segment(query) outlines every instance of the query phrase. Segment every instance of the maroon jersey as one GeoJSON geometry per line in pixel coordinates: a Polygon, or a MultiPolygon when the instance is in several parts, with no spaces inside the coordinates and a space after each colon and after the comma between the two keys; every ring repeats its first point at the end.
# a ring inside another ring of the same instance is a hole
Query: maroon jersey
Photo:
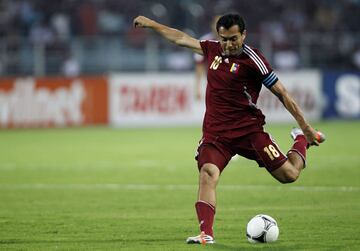
{"type": "Polygon", "coordinates": [[[207,59],[208,65],[206,96],[206,111],[203,124],[203,131],[205,138],[207,135],[231,138],[242,136],[252,132],[262,130],[262,127],[265,123],[265,117],[256,105],[262,85],[270,88],[275,84],[278,79],[266,59],[256,50],[244,44],[242,53],[238,56],[225,56],[219,42],[211,40],[201,40],[200,43],[204,54],[204,58],[207,59]]]}

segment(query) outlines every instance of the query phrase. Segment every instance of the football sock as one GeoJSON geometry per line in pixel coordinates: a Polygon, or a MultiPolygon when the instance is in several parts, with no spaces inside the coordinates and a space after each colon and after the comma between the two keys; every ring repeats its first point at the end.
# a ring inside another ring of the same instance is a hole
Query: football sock
{"type": "Polygon", "coordinates": [[[307,146],[308,144],[306,139],[304,135],[298,135],[296,138],[292,147],[288,152],[288,154],[292,152],[295,152],[300,155],[304,162],[304,166],[306,163],[306,152],[307,146]]]}
{"type": "Polygon", "coordinates": [[[195,205],[196,210],[200,227],[200,231],[206,232],[204,233],[213,237],[213,225],[215,213],[215,207],[209,203],[204,201],[197,201],[195,205]]]}

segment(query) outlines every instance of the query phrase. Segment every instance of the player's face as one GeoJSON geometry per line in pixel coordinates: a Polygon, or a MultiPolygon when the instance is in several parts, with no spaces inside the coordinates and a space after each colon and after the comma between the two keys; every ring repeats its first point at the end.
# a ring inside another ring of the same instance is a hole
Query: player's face
{"type": "Polygon", "coordinates": [[[242,51],[242,47],[244,40],[246,36],[246,30],[242,33],[240,33],[238,25],[234,25],[227,29],[223,27],[220,27],[218,33],[220,40],[221,45],[225,55],[230,56],[234,56],[239,55],[242,51]]]}

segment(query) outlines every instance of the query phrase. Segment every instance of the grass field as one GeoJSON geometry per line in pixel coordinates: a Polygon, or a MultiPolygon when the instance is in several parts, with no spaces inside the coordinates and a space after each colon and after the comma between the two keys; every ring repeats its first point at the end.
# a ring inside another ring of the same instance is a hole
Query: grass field
{"type": "MultiPolygon", "coordinates": [[[[360,250],[360,122],[328,122],[314,125],[328,135],[328,139],[324,145],[308,150],[308,165],[297,182],[287,185],[278,184],[264,169],[258,168],[254,162],[242,159],[232,162],[223,173],[218,189],[218,203],[215,228],[217,244],[210,246],[185,245],[185,237],[198,234],[194,205],[197,189],[197,169],[193,157],[201,133],[199,128],[145,129],[122,129],[100,128],[5,130],[0,131],[0,250],[157,250],[222,250],[226,251],[245,250],[360,250]],[[268,214],[277,219],[280,229],[279,239],[276,243],[252,245],[247,242],[245,235],[245,227],[248,220],[258,213],[268,214]]],[[[292,125],[276,125],[266,128],[277,140],[284,152],[290,147],[291,141],[288,135],[292,125]]]]}

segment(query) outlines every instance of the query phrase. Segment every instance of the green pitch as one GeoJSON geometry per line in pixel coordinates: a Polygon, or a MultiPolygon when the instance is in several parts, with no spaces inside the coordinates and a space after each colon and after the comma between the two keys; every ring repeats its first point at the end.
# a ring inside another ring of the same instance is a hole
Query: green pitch
{"type": "MultiPolygon", "coordinates": [[[[322,146],[308,150],[308,165],[297,182],[287,185],[278,184],[264,169],[258,168],[254,162],[243,159],[231,162],[222,175],[218,189],[218,203],[215,228],[217,245],[203,247],[185,244],[185,237],[198,234],[194,205],[197,189],[197,169],[193,157],[201,133],[199,128],[147,129],[122,129],[100,128],[11,130],[0,130],[0,250],[130,250],[139,251],[154,250],[222,250],[226,251],[249,250],[360,250],[360,122],[328,122],[314,125],[327,135],[327,140],[322,146]],[[279,241],[272,244],[250,245],[245,238],[245,227],[248,220],[258,213],[268,214],[277,219],[280,229],[279,241]]],[[[276,125],[267,127],[285,153],[292,142],[288,136],[292,125],[276,125]]]]}

